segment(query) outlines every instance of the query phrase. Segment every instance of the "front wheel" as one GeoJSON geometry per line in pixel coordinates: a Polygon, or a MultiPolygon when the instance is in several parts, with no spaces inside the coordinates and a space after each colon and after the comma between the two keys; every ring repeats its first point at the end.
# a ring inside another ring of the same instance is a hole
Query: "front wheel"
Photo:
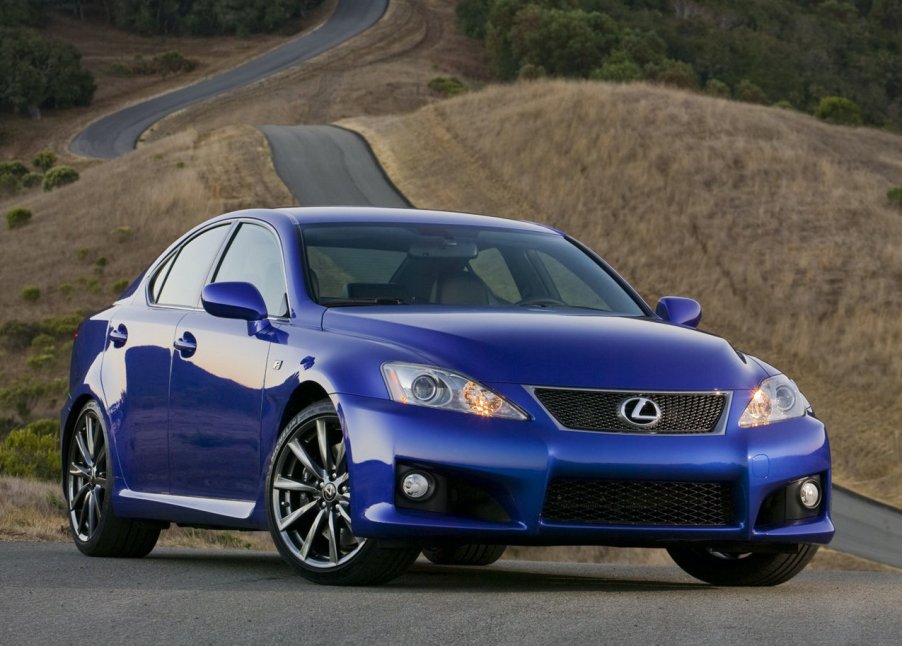
{"type": "Polygon", "coordinates": [[[271,535],[280,554],[302,576],[313,582],[330,585],[371,585],[384,583],[402,574],[416,558],[419,552],[418,547],[386,547],[374,539],[359,538],[353,534],[350,515],[351,483],[348,470],[346,445],[339,419],[331,402],[325,400],[307,407],[286,425],[274,450],[267,482],[267,509],[271,535]]]}
{"type": "Polygon", "coordinates": [[[668,553],[677,565],[691,576],[714,585],[725,586],[771,586],[783,583],[793,578],[803,570],[814,556],[818,549],[817,545],[796,545],[796,551],[789,553],[748,553],[719,551],[706,548],[669,548],[668,553]]]}
{"type": "Polygon", "coordinates": [[[160,527],[153,524],[119,518],[113,514],[111,501],[112,481],[112,463],[108,447],[108,438],[99,406],[91,400],[81,409],[68,443],[67,468],[64,478],[70,528],[75,544],[81,552],[89,556],[138,558],[147,555],[154,548],[160,533],[160,527]]]}
{"type": "Polygon", "coordinates": [[[423,554],[433,564],[444,565],[486,566],[495,562],[505,553],[506,545],[476,544],[443,544],[423,548],[423,554]]]}

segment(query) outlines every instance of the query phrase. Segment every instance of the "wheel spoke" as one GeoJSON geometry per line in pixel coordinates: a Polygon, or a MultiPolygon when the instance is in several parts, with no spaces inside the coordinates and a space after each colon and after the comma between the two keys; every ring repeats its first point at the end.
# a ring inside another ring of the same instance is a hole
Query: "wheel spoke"
{"type": "Polygon", "coordinates": [[[95,477],[95,484],[100,488],[105,488],[107,483],[106,478],[102,476],[99,476],[95,477]]]}
{"type": "Polygon", "coordinates": [[[80,453],[86,465],[90,467],[94,466],[94,464],[92,456],[85,444],[84,440],[81,433],[77,433],[75,437],[78,448],[80,453]]]}
{"type": "Polygon", "coordinates": [[[334,462],[336,469],[340,468],[342,463],[345,458],[346,452],[345,442],[341,441],[338,445],[334,462]]]}
{"type": "Polygon", "coordinates": [[[283,531],[295,522],[311,509],[317,506],[317,501],[315,500],[297,509],[278,521],[278,526],[280,531],[283,531]]]}
{"type": "Polygon", "coordinates": [[[330,513],[328,515],[328,530],[329,554],[330,562],[337,563],[338,559],[338,542],[335,525],[335,518],[334,514],[330,513]]]}
{"type": "Polygon", "coordinates": [[[350,475],[346,472],[345,472],[334,481],[334,483],[337,487],[343,485],[348,480],[349,476],[350,475]]]}
{"type": "Polygon", "coordinates": [[[69,475],[76,477],[89,478],[91,474],[87,468],[77,464],[73,462],[70,466],[69,471],[69,475]]]}
{"type": "Polygon", "coordinates": [[[300,553],[301,559],[306,559],[309,552],[312,546],[312,543],[316,535],[319,530],[326,511],[325,509],[321,509],[312,524],[305,538],[303,546],[300,553]]]}
{"type": "Polygon", "coordinates": [[[351,519],[346,509],[344,504],[339,504],[337,508],[338,512],[340,516],[345,522],[349,529],[351,525],[351,519]]]}
{"type": "Polygon", "coordinates": [[[328,443],[327,424],[325,419],[320,418],[316,420],[316,425],[318,444],[323,467],[328,474],[332,471],[332,461],[331,448],[328,443]]]}
{"type": "Polygon", "coordinates": [[[85,430],[87,441],[87,448],[90,452],[92,459],[96,457],[95,447],[94,421],[92,415],[86,415],[85,420],[85,430]]]}
{"type": "Polygon", "coordinates": [[[319,493],[319,489],[317,487],[282,476],[278,476],[272,485],[275,489],[291,491],[298,491],[310,493],[319,493]]]}
{"type": "Polygon", "coordinates": [[[289,448],[301,464],[312,474],[320,479],[324,479],[325,475],[322,470],[316,467],[305,450],[296,439],[289,442],[288,446],[289,448]]]}
{"type": "Polygon", "coordinates": [[[93,491],[89,491],[84,502],[83,511],[86,511],[85,526],[85,532],[88,537],[92,534],[94,522],[94,508],[92,503],[93,495],[93,491]]]}
{"type": "Polygon", "coordinates": [[[91,526],[89,534],[93,534],[100,519],[101,515],[100,505],[97,494],[97,490],[96,487],[91,496],[91,512],[90,516],[91,520],[91,526]]]}
{"type": "Polygon", "coordinates": [[[85,495],[90,489],[89,485],[85,482],[80,488],[72,499],[70,503],[70,512],[75,510],[79,505],[85,495]]]}

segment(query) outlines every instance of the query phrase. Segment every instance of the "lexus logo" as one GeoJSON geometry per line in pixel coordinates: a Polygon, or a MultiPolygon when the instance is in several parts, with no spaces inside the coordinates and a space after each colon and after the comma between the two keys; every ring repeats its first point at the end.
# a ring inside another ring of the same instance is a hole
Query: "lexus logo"
{"type": "Polygon", "coordinates": [[[644,428],[649,428],[654,426],[661,420],[662,412],[659,406],[652,400],[645,397],[632,397],[622,401],[619,406],[618,411],[618,415],[621,419],[634,426],[644,428]]]}

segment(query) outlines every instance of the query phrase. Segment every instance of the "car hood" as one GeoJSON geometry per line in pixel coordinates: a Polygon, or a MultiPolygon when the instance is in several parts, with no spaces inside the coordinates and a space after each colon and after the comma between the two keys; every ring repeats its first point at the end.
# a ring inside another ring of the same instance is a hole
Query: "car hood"
{"type": "Polygon", "coordinates": [[[323,330],[397,344],[422,355],[424,363],[455,370],[484,382],[614,389],[680,390],[753,389],[766,375],[760,365],[734,350],[726,340],[700,331],[645,318],[635,318],[570,311],[524,309],[486,310],[405,306],[368,306],[327,309],[323,317],[323,330]]]}

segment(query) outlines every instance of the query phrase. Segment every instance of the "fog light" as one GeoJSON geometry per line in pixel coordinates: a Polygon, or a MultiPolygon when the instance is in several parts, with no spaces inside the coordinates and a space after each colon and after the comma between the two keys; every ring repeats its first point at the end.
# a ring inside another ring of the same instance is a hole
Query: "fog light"
{"type": "Polygon", "coordinates": [[[812,480],[807,480],[800,485],[799,494],[802,505],[808,509],[813,509],[817,507],[820,501],[821,497],[820,489],[816,481],[812,480]]]}
{"type": "Polygon", "coordinates": [[[402,481],[402,492],[408,498],[414,500],[421,500],[427,497],[431,492],[433,488],[431,478],[421,473],[415,472],[406,474],[402,481]]]}

